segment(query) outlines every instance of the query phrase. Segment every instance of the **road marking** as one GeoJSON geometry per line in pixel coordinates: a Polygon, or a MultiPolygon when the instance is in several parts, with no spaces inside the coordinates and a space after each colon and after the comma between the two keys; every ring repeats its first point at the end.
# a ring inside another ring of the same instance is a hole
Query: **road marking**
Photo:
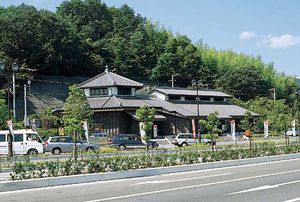
{"type": "Polygon", "coordinates": [[[284,201],[282,202],[295,202],[300,201],[300,197],[298,198],[296,198],[284,201]]]}
{"type": "Polygon", "coordinates": [[[151,181],[147,181],[134,184],[130,185],[133,186],[138,185],[149,184],[153,184],[166,183],[170,183],[177,182],[186,181],[198,179],[201,179],[213,177],[224,176],[233,174],[231,173],[225,173],[223,174],[218,174],[214,175],[202,176],[198,177],[186,178],[174,180],[165,180],[151,181]]]}
{"type": "MultiPolygon", "coordinates": [[[[251,167],[260,165],[273,164],[285,162],[295,161],[299,161],[299,158],[298,158],[293,159],[281,160],[269,162],[256,163],[255,165],[254,163],[242,165],[235,166],[231,166],[218,168],[214,168],[202,170],[190,171],[176,173],[172,173],[159,175],[140,177],[121,179],[111,180],[105,181],[91,182],[75,184],[65,185],[59,185],[55,186],[38,188],[34,188],[19,190],[0,192],[0,195],[8,194],[21,193],[37,191],[45,190],[50,189],[56,189],[69,188],[81,186],[86,186],[98,184],[113,183],[119,182],[123,182],[135,180],[141,180],[163,176],[181,175],[186,174],[215,171],[220,170],[233,169],[237,169],[243,167],[251,167]]],[[[3,183],[7,183],[5,181],[0,182],[0,186],[3,183]]],[[[21,180],[24,181],[32,181],[30,180],[21,180]]]]}
{"type": "Polygon", "coordinates": [[[239,194],[251,192],[260,191],[264,190],[277,188],[281,186],[297,183],[299,183],[300,181],[300,180],[294,180],[296,181],[292,181],[278,184],[272,185],[266,185],[254,188],[249,189],[236,192],[235,192],[228,194],[224,195],[226,196],[239,194]]]}
{"type": "Polygon", "coordinates": [[[279,172],[277,173],[267,174],[255,176],[248,177],[235,179],[222,181],[210,183],[194,185],[189,186],[179,187],[161,190],[155,191],[145,192],[134,194],[120,196],[104,198],[102,199],[98,199],[87,201],[84,202],[98,202],[115,200],[129,198],[148,195],[161,193],[175,191],[183,190],[187,189],[196,188],[202,187],[215,185],[228,183],[241,181],[246,180],[254,179],[258,178],[274,176],[279,175],[288,174],[298,172],[300,172],[300,170],[293,170],[291,171],[279,172]]]}

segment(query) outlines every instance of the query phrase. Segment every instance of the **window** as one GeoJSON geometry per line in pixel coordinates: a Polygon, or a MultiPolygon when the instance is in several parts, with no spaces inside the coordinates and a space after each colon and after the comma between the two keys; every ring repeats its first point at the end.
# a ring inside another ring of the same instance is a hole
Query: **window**
{"type": "Polygon", "coordinates": [[[185,100],[196,100],[196,97],[191,96],[187,96],[186,95],[185,100]]]}
{"type": "Polygon", "coordinates": [[[27,134],[26,134],[28,142],[29,141],[39,141],[37,142],[42,143],[42,141],[38,135],[34,133],[31,134],[31,133],[27,134]]]}
{"type": "Polygon", "coordinates": [[[90,89],[90,96],[107,95],[108,95],[108,89],[106,88],[93,88],[95,89],[90,89]]]}
{"type": "Polygon", "coordinates": [[[131,95],[131,88],[118,88],[118,95],[131,95]]]}
{"type": "Polygon", "coordinates": [[[0,134],[0,142],[5,142],[6,140],[6,135],[4,134],[0,134]]]}
{"type": "Polygon", "coordinates": [[[203,101],[210,101],[210,97],[200,97],[200,100],[203,101]]]}
{"type": "Polygon", "coordinates": [[[169,100],[180,100],[180,96],[169,96],[169,100]]]}
{"type": "Polygon", "coordinates": [[[224,102],[224,98],[222,98],[216,97],[218,98],[214,98],[214,101],[219,102],[224,102]]]}
{"type": "Polygon", "coordinates": [[[14,141],[17,142],[23,142],[23,134],[14,134],[14,141]]]}

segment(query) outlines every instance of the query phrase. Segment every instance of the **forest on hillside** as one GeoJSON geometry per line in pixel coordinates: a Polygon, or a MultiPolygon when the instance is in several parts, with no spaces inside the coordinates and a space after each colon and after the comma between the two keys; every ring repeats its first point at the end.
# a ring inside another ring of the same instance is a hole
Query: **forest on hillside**
{"type": "MultiPolygon", "coordinates": [[[[231,50],[218,50],[206,44],[200,39],[198,43],[194,43],[184,35],[174,33],[136,13],[133,9],[124,4],[121,8],[109,7],[99,0],[71,0],[62,3],[55,12],[44,10],[37,10],[35,7],[23,4],[19,6],[12,6],[5,8],[0,8],[0,59],[6,63],[6,70],[9,74],[12,63],[16,62],[23,68],[39,69],[37,74],[46,75],[60,75],[75,76],[82,75],[93,76],[105,70],[106,64],[111,71],[127,77],[139,80],[147,80],[157,83],[168,85],[173,74],[176,78],[175,86],[190,87],[192,79],[201,79],[203,84],[208,84],[210,88],[220,89],[244,101],[260,96],[270,97],[270,89],[275,88],[278,98],[286,99],[288,103],[293,103],[296,98],[297,83],[294,77],[287,76],[276,71],[273,64],[267,64],[262,61],[261,57],[237,53],[231,50]]],[[[4,81],[7,77],[3,76],[0,80],[4,81]]]]}

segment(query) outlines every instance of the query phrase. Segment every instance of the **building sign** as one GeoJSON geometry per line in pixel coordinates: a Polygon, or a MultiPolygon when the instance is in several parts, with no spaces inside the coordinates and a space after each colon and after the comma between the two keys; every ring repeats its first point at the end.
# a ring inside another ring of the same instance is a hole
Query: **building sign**
{"type": "Polygon", "coordinates": [[[267,138],[269,134],[269,122],[268,121],[264,121],[264,137],[267,138]]]}
{"type": "Polygon", "coordinates": [[[195,123],[195,119],[192,119],[192,128],[194,139],[196,139],[196,130],[195,123]]]}
{"type": "Polygon", "coordinates": [[[235,120],[234,119],[230,121],[231,127],[231,134],[234,141],[236,140],[235,132],[236,134],[235,129],[235,120]]]}

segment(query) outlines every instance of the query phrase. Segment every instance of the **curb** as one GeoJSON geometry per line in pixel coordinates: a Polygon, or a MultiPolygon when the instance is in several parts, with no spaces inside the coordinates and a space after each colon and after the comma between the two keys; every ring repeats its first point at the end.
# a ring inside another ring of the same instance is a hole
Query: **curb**
{"type": "Polygon", "coordinates": [[[155,168],[150,168],[133,170],[121,171],[106,173],[83,174],[79,175],[67,176],[53,177],[37,179],[32,179],[16,181],[6,181],[0,182],[0,192],[20,190],[26,189],[48,187],[53,186],[68,185],[73,184],[94,182],[120,179],[124,179],[138,177],[142,177],[179,172],[183,172],[201,170],[217,168],[236,166],[259,163],[277,161],[285,160],[294,159],[300,158],[300,153],[295,153],[297,154],[292,154],[275,156],[263,157],[246,159],[236,160],[231,160],[218,162],[202,163],[187,165],[174,166],[155,168]]]}

